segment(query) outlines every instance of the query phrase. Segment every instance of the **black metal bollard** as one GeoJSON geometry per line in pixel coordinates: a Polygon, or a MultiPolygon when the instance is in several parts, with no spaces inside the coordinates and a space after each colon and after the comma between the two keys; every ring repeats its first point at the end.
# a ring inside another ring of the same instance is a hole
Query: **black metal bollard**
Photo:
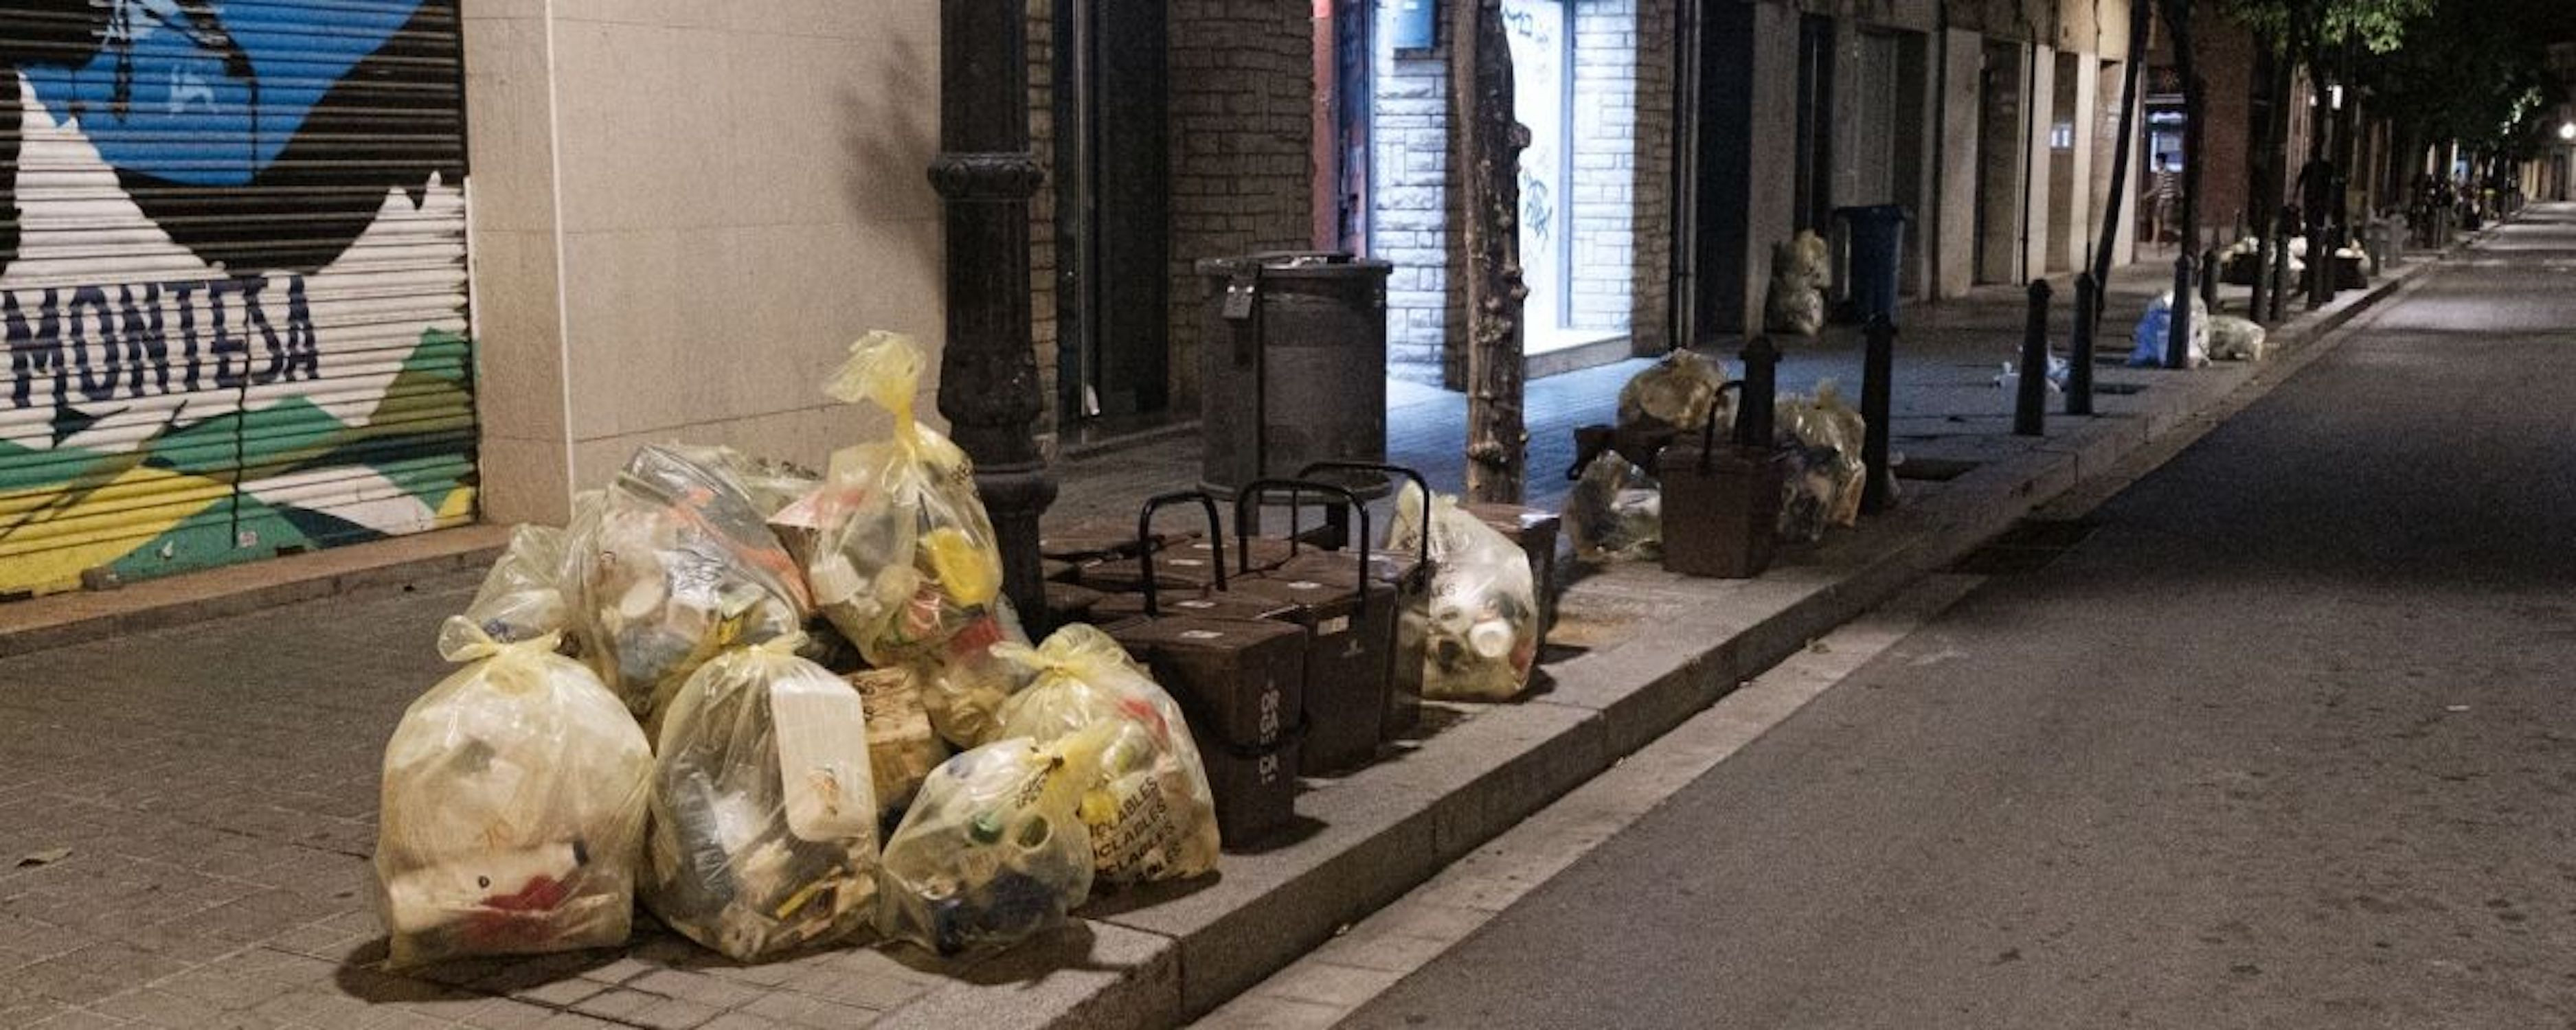
{"type": "Polygon", "coordinates": [[[2075,281],[2076,309],[2065,410],[2068,415],[2085,416],[2094,414],[2093,399],[2093,361],[2102,305],[2099,287],[2089,271],[2078,275],[2075,281]]]}
{"type": "Polygon", "coordinates": [[[2044,436],[2044,407],[2048,365],[2047,317],[2052,290],[2045,280],[2034,279],[2028,287],[2029,306],[2020,364],[2013,431],[2017,435],[2044,436]]]}
{"type": "Polygon", "coordinates": [[[1739,356],[1744,366],[1744,376],[1740,399],[1741,407],[1736,418],[1735,441],[1743,446],[1767,449],[1777,446],[1774,427],[1777,387],[1777,366],[1782,354],[1767,336],[1757,336],[1749,341],[1739,356]]]}
{"type": "Polygon", "coordinates": [[[1865,431],[1863,450],[1866,474],[1860,509],[1863,513],[1877,513],[1889,507],[1895,496],[1893,470],[1889,463],[1892,374],[1892,349],[1898,330],[1884,312],[1873,315],[1864,329],[1866,345],[1861,400],[1865,431]]]}
{"type": "Polygon", "coordinates": [[[2177,255],[2174,289],[2163,365],[2170,369],[2187,368],[2189,363],[2188,349],[2192,319],[2192,289],[2194,266],[2194,256],[2187,251],[2177,255]]]}

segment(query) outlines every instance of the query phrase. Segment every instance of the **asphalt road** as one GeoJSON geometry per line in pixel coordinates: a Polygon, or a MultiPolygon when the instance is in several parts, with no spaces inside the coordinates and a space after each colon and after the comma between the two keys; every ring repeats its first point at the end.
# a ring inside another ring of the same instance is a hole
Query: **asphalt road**
{"type": "Polygon", "coordinates": [[[2576,206],[2518,223],[2363,320],[2347,342],[2095,513],[2100,528],[2046,568],[1996,579],[1354,1016],[1352,1026],[1647,1027],[2576,1027],[2576,446],[2576,206]]]}

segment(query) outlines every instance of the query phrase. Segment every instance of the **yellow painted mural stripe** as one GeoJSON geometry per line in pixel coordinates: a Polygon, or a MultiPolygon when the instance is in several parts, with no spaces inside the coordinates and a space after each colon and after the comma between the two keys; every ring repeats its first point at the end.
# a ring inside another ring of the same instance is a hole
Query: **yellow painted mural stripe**
{"type": "Polygon", "coordinates": [[[100,511],[84,499],[43,512],[0,533],[0,593],[27,590],[46,592],[76,585],[83,570],[113,562],[134,551],[140,542],[155,538],[232,495],[229,484],[150,467],[136,467],[94,491],[114,497],[146,492],[159,495],[172,502],[132,511],[127,517],[99,519],[100,511]]]}

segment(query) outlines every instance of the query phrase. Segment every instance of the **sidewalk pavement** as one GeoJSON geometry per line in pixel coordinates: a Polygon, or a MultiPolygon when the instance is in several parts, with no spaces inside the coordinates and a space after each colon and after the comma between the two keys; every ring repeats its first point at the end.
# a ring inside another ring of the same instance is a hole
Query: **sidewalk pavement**
{"type": "MultiPolygon", "coordinates": [[[[1379,764],[1343,778],[1309,782],[1298,838],[1257,853],[1228,855],[1216,878],[1097,898],[1068,929],[981,962],[944,963],[884,945],[825,950],[782,963],[741,968],[668,934],[643,929],[624,951],[461,963],[416,976],[383,972],[381,935],[365,904],[381,747],[406,703],[446,672],[429,647],[436,622],[468,599],[477,575],[436,565],[409,583],[184,624],[91,634],[0,659],[0,1025],[563,1027],[966,1026],[1163,1026],[1208,1012],[1905,583],[1943,567],[2045,501],[2171,431],[2296,369],[2306,341],[2398,285],[2395,279],[2289,328],[2287,359],[2187,372],[2104,369],[2101,381],[2145,388],[2102,398],[2098,418],[2054,421],[2045,439],[2008,436],[2010,400],[1990,380],[2019,337],[2018,290],[1914,312],[1899,354],[1897,448],[1975,465],[1947,482],[1907,480],[1901,508],[1787,553],[1776,570],[1754,581],[1692,580],[1634,564],[1598,569],[1572,586],[1536,692],[1520,704],[1431,706],[1422,731],[1379,764]]],[[[1196,479],[1188,439],[1068,463],[1060,513],[1125,516],[1136,497],[1196,479]]],[[[1606,420],[1621,371],[1535,383],[1534,455],[1576,422],[1606,420]]],[[[1398,460],[1422,460],[1443,488],[1456,485],[1457,401],[1444,397],[1402,414],[1398,460]]],[[[1784,387],[1837,375],[1856,385],[1857,345],[1840,331],[1791,349],[1784,387]]],[[[2115,279],[2112,353],[2149,290],[2142,274],[2115,279]]],[[[1532,464],[1532,495],[1562,493],[1562,458],[1532,464]]]]}

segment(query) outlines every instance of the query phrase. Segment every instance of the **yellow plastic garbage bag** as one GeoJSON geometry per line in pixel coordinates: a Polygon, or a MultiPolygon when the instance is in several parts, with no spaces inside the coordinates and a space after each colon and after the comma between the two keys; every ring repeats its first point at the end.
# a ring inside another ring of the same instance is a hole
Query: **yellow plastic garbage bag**
{"type": "Polygon", "coordinates": [[[1661,555],[1660,485],[1655,479],[1614,451],[1605,451],[1586,466],[1565,501],[1564,525],[1578,557],[1592,561],[1612,559],[1654,560],[1661,555]]]}
{"type": "Polygon", "coordinates": [[[866,710],[868,745],[874,782],[883,824],[889,829],[915,796],[921,784],[951,753],[947,743],[935,733],[923,708],[918,673],[899,667],[855,672],[844,677],[860,694],[866,710]]]}
{"type": "Polygon", "coordinates": [[[1029,641],[1007,599],[996,597],[988,610],[931,651],[913,653],[900,663],[915,675],[926,717],[942,738],[963,749],[999,739],[1001,709],[1008,699],[1030,681],[1029,670],[994,653],[996,645],[1027,645],[1029,641]]]}
{"type": "Polygon", "coordinates": [[[910,941],[945,956],[1004,947],[1064,922],[1069,911],[1087,899],[1094,876],[1093,847],[1079,810],[1104,751],[1119,730],[1103,725],[1043,746],[1025,738],[1005,739],[952,756],[923,786],[914,804],[887,844],[880,869],[877,926],[887,938],[910,941]]]}
{"type": "Polygon", "coordinates": [[[672,699],[657,741],[644,902],[667,926],[740,962],[756,962],[807,944],[837,940],[866,925],[872,915],[878,818],[862,698],[844,679],[793,653],[802,640],[793,635],[720,655],[699,668],[672,699]]]}
{"type": "Polygon", "coordinates": [[[1785,540],[1808,541],[1818,540],[1829,525],[1856,526],[1866,474],[1862,451],[1866,428],[1862,416],[1843,399],[1834,381],[1820,383],[1814,396],[1791,395],[1781,398],[1776,409],[1779,443],[1792,452],[1795,465],[1781,512],[1780,534],[1785,540]]]}
{"type": "Polygon", "coordinates": [[[567,548],[566,532],[561,528],[525,523],[514,528],[509,541],[462,614],[449,617],[441,626],[436,647],[443,658],[452,662],[461,661],[486,642],[516,643],[566,631],[571,625],[571,608],[563,590],[567,548]]]}
{"type": "Polygon", "coordinates": [[[615,946],[627,939],[644,834],[651,757],[640,727],[589,668],[555,653],[556,639],[547,636],[516,643],[482,642],[461,652],[469,662],[411,704],[387,744],[382,770],[374,904],[390,939],[392,965],[410,966],[462,956],[532,953],[615,946]]]}
{"type": "Polygon", "coordinates": [[[1689,350],[1675,350],[1653,365],[1632,377],[1623,387],[1618,401],[1618,425],[1651,430],[1700,431],[1715,411],[1718,431],[1722,434],[1731,429],[1734,419],[1733,395],[1726,393],[1724,363],[1689,350]]]}
{"type": "MultiPolygon", "coordinates": [[[[1429,550],[1435,572],[1431,587],[1429,639],[1423,687],[1425,697],[1454,700],[1507,700],[1526,688],[1541,642],[1534,574],[1527,554],[1501,533],[1459,508],[1455,496],[1433,497],[1426,521],[1422,491],[1409,484],[1400,495],[1386,544],[1388,551],[1401,554],[1420,545],[1422,532],[1430,533],[1429,550]]],[[[1613,453],[1603,457],[1626,464],[1613,453]]]]}
{"type": "Polygon", "coordinates": [[[722,465],[694,459],[683,448],[655,445],[641,448],[604,494],[595,523],[573,540],[578,596],[576,611],[583,620],[585,657],[638,717],[647,717],[701,665],[728,647],[760,642],[799,631],[810,605],[803,580],[745,489],[722,465]]]}
{"type": "Polygon", "coordinates": [[[952,442],[913,420],[913,400],[925,362],[920,347],[910,337],[878,331],[853,344],[849,359],[826,389],[831,396],[849,403],[872,402],[893,416],[889,437],[841,449],[832,456],[825,484],[811,496],[817,533],[805,568],[822,612],[876,665],[891,665],[928,655],[990,614],[1003,584],[1000,557],[988,516],[974,488],[971,461],[952,442]]]}
{"type": "Polygon", "coordinates": [[[1178,704],[1108,634],[1092,626],[1076,623],[1058,630],[1038,647],[1005,643],[995,653],[1034,672],[1033,683],[1010,698],[1001,711],[1001,735],[1046,744],[1098,726],[1116,730],[1081,804],[1079,814],[1091,833],[1096,877],[1116,884],[1186,878],[1214,870],[1221,849],[1213,798],[1200,757],[1178,704]]]}

